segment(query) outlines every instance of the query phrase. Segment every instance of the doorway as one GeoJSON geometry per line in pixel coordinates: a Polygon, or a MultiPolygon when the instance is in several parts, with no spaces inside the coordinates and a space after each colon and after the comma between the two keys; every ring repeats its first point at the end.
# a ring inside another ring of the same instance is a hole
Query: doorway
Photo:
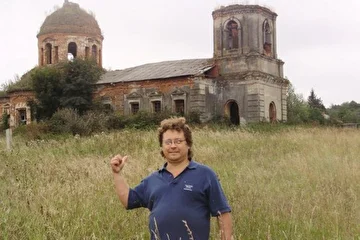
{"type": "Polygon", "coordinates": [[[275,123],[277,120],[276,111],[276,107],[274,102],[271,102],[269,106],[269,118],[271,123],[275,123]]]}
{"type": "Polygon", "coordinates": [[[239,109],[238,105],[235,100],[229,100],[225,106],[225,116],[226,114],[229,118],[231,123],[235,125],[239,125],[240,121],[239,114],[239,109]]]}

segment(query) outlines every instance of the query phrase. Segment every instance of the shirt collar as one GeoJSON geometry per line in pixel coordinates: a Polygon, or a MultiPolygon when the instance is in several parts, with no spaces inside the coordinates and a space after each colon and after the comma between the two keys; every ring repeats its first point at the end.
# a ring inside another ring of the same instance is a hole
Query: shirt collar
{"type": "MultiPolygon", "coordinates": [[[[186,167],[189,169],[196,169],[198,165],[198,163],[193,160],[190,160],[190,162],[188,166],[186,167]]],[[[159,173],[165,170],[166,170],[167,162],[158,170],[159,173]]]]}

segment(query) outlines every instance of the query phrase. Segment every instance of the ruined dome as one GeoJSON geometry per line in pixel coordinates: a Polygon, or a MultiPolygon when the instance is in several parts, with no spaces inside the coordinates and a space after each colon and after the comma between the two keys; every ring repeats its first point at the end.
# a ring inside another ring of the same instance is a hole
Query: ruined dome
{"type": "Polygon", "coordinates": [[[80,8],[78,4],[69,2],[66,0],[65,1],[62,7],[54,12],[46,18],[40,29],[40,31],[37,36],[38,37],[41,35],[55,33],[77,33],[91,35],[101,35],[101,30],[94,16],[91,15],[84,10],[80,8]]]}

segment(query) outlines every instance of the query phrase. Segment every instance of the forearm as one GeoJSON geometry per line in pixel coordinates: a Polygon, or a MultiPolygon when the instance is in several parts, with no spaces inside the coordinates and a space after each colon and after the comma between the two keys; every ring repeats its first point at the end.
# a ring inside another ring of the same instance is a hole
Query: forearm
{"type": "Polygon", "coordinates": [[[126,209],[128,205],[129,190],[130,191],[129,187],[124,177],[117,173],[113,173],[114,181],[115,185],[115,189],[118,196],[122,204],[126,209]]]}
{"type": "Polygon", "coordinates": [[[232,222],[231,215],[229,212],[221,214],[218,218],[218,222],[221,236],[221,240],[232,240],[232,222]]]}

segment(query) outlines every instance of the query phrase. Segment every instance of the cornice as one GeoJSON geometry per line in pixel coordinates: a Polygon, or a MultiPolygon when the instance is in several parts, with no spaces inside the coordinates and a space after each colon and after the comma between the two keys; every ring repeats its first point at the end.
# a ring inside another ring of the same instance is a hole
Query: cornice
{"type": "Polygon", "coordinates": [[[127,97],[127,99],[137,99],[142,97],[141,94],[140,94],[136,92],[134,92],[130,93],[127,97]]]}
{"type": "Polygon", "coordinates": [[[284,78],[273,76],[273,75],[257,71],[250,71],[246,72],[240,73],[227,74],[222,76],[220,80],[238,80],[246,82],[255,81],[260,81],[265,83],[281,85],[287,85],[291,82],[289,80],[284,78]]]}
{"type": "Polygon", "coordinates": [[[150,98],[162,97],[164,95],[159,91],[153,91],[155,92],[151,92],[149,95],[150,98]]]}
{"type": "Polygon", "coordinates": [[[172,92],[171,95],[184,95],[187,93],[183,90],[178,88],[172,92]]]}
{"type": "Polygon", "coordinates": [[[266,61],[280,63],[280,64],[284,64],[284,61],[280,60],[282,59],[267,56],[259,53],[253,53],[243,54],[239,55],[237,51],[236,53],[224,54],[224,56],[213,57],[217,61],[229,60],[238,59],[258,58],[262,58],[266,60],[266,61]]]}
{"type": "Polygon", "coordinates": [[[272,16],[273,19],[277,17],[277,14],[273,12],[267,8],[257,5],[241,5],[235,4],[237,5],[232,5],[224,7],[221,7],[220,9],[213,11],[212,15],[214,20],[219,17],[224,17],[229,15],[244,14],[254,13],[259,14],[259,13],[268,15],[272,16]]]}

